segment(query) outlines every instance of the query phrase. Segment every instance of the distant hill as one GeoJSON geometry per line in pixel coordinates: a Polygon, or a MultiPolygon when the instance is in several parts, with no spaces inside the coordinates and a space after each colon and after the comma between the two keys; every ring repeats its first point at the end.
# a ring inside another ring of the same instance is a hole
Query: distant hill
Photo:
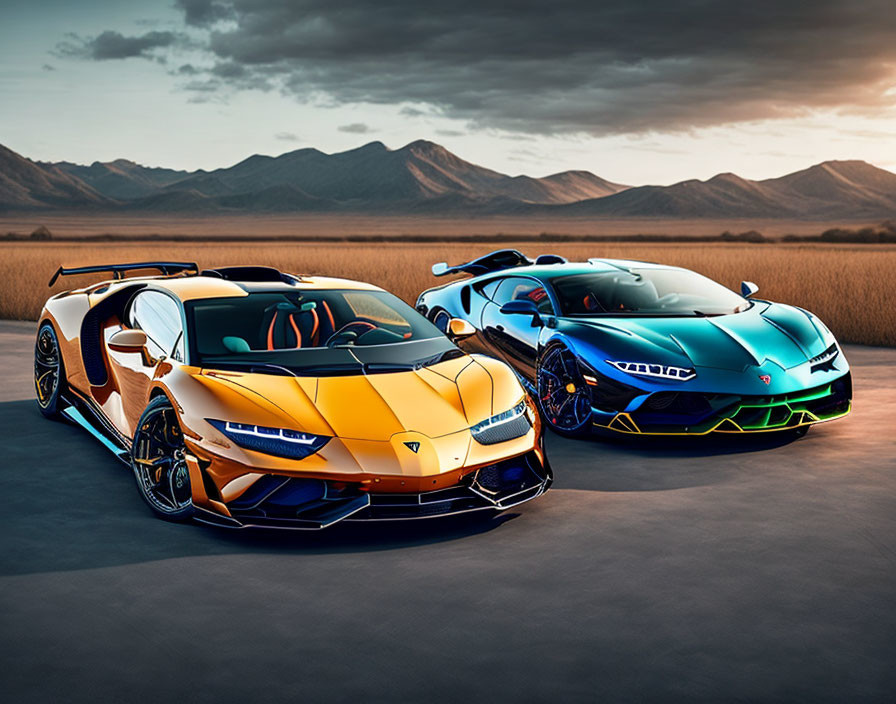
{"type": "Polygon", "coordinates": [[[632,216],[739,218],[746,217],[769,218],[791,217],[802,218],[834,218],[891,217],[896,215],[896,174],[880,169],[862,161],[828,161],[782,177],[757,181],[747,180],[730,173],[720,174],[706,181],[690,180],[664,187],[656,186],[635,187],[606,197],[581,201],[562,209],[575,214],[623,217],[632,216]]]}
{"type": "Polygon", "coordinates": [[[461,196],[459,201],[504,198],[525,203],[551,204],[566,203],[602,196],[625,189],[623,185],[611,183],[587,172],[568,172],[541,179],[525,176],[513,177],[464,161],[436,143],[419,140],[393,152],[380,142],[373,142],[356,149],[331,155],[312,149],[301,149],[275,157],[255,155],[231,167],[208,172],[202,171],[168,186],[167,190],[192,189],[210,196],[232,195],[256,192],[275,186],[292,186],[316,198],[345,203],[350,206],[368,205],[378,209],[387,204],[409,205],[421,200],[440,199],[449,195],[461,196]]]}
{"type": "Polygon", "coordinates": [[[789,196],[795,201],[800,201],[806,210],[823,211],[825,206],[835,209],[863,210],[873,213],[896,213],[896,174],[873,166],[863,161],[852,160],[848,161],[828,161],[782,177],[761,181],[764,186],[776,189],[789,196]]]}
{"type": "Polygon", "coordinates": [[[102,195],[86,183],[50,165],[39,165],[0,145],[0,210],[18,210],[68,208],[92,208],[113,206],[114,202],[102,195]]]}
{"type": "Polygon", "coordinates": [[[107,163],[95,162],[88,166],[80,165],[67,162],[60,162],[53,164],[39,164],[43,166],[54,167],[63,172],[80,179],[107,197],[114,199],[132,199],[146,196],[156,193],[160,189],[188,176],[190,172],[161,168],[146,167],[124,159],[120,159],[107,163]]]}
{"type": "Polygon", "coordinates": [[[868,218],[896,218],[896,175],[861,161],[830,161],[781,177],[756,182],[725,172],[705,181],[689,180],[667,186],[631,187],[611,182],[586,171],[568,171],[544,177],[511,176],[465,161],[434,142],[419,140],[392,151],[378,140],[346,152],[327,154],[311,147],[275,156],[254,155],[228,168],[188,172],[142,165],[123,159],[86,166],[66,162],[38,164],[0,145],[0,210],[50,210],[91,209],[107,211],[200,214],[238,212],[249,213],[332,212],[415,213],[439,215],[512,214],[549,214],[556,217],[765,218],[855,219],[868,218]]]}

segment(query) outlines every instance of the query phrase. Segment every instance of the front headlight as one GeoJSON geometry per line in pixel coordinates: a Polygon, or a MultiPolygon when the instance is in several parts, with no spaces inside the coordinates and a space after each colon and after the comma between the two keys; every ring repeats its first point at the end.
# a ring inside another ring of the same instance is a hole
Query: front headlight
{"type": "Polygon", "coordinates": [[[291,459],[302,459],[319,451],[331,438],[288,429],[269,427],[209,419],[205,419],[237,445],[246,449],[291,459]]]}
{"type": "Polygon", "coordinates": [[[809,360],[811,366],[810,373],[818,371],[830,371],[836,369],[833,365],[834,360],[839,356],[839,348],[835,342],[823,352],[809,360]]]}
{"type": "Polygon", "coordinates": [[[526,412],[527,408],[524,398],[520,403],[506,411],[495,415],[471,427],[470,431],[474,438],[481,444],[493,444],[520,437],[524,435],[529,431],[531,424],[526,412]]]}
{"type": "Polygon", "coordinates": [[[668,380],[685,381],[695,378],[697,375],[695,369],[667,365],[631,362],[606,360],[608,364],[622,371],[632,375],[646,377],[659,378],[668,380]]]}

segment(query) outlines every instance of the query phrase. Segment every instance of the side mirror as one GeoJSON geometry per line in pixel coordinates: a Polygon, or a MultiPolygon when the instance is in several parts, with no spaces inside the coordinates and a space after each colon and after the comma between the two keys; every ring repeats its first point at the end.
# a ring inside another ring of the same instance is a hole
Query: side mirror
{"type": "Polygon", "coordinates": [[[752,282],[748,281],[742,281],[741,286],[741,294],[744,298],[748,298],[755,294],[759,289],[758,285],[752,282]]]}
{"type": "Polygon", "coordinates": [[[448,268],[447,262],[438,262],[440,263],[433,264],[431,268],[432,274],[435,276],[441,276],[447,273],[448,268]]]}
{"type": "Polygon", "coordinates": [[[463,319],[457,318],[453,318],[449,321],[446,333],[451,340],[456,340],[474,335],[477,332],[475,327],[469,322],[463,319]]]}
{"type": "Polygon", "coordinates": [[[130,352],[140,352],[146,347],[147,341],[147,336],[142,330],[132,329],[123,329],[113,334],[109,339],[108,344],[109,348],[115,351],[127,353],[130,352]]]}
{"type": "Polygon", "coordinates": [[[536,316],[540,314],[537,307],[533,301],[529,300],[511,300],[501,306],[500,313],[507,315],[513,314],[532,315],[536,316]]]}
{"type": "Polygon", "coordinates": [[[144,366],[153,366],[157,361],[149,353],[147,346],[147,336],[142,330],[132,329],[123,329],[113,334],[108,341],[108,346],[110,350],[125,353],[137,353],[141,354],[144,366]]]}

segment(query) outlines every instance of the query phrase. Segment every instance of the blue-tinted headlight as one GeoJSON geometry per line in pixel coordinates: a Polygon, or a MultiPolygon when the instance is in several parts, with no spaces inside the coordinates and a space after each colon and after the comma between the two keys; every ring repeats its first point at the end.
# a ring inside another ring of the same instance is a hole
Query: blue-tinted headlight
{"type": "Polygon", "coordinates": [[[606,360],[608,364],[626,373],[637,376],[658,378],[666,380],[681,381],[689,381],[697,376],[696,370],[692,368],[686,368],[669,365],[635,362],[606,360]]]}
{"type": "Polygon", "coordinates": [[[475,425],[470,428],[471,433],[476,440],[482,444],[491,444],[517,438],[526,434],[531,426],[526,413],[526,404],[525,399],[509,410],[493,416],[475,425]]]}
{"type": "Polygon", "coordinates": [[[331,438],[288,429],[275,428],[210,419],[206,420],[240,447],[272,455],[293,459],[302,459],[319,451],[331,438]]]}

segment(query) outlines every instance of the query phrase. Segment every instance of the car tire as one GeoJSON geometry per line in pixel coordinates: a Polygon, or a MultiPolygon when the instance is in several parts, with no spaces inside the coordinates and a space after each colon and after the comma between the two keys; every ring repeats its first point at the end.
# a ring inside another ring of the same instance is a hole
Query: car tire
{"type": "Polygon", "coordinates": [[[34,363],[34,376],[36,399],[40,412],[47,418],[56,420],[61,419],[61,410],[62,406],[61,395],[65,385],[65,373],[57,335],[53,323],[45,322],[40,325],[35,342],[34,363]]]}
{"type": "Polygon", "coordinates": [[[590,392],[577,367],[574,354],[564,344],[557,343],[547,346],[539,356],[536,363],[536,398],[539,410],[547,426],[556,433],[565,437],[580,438],[589,435],[592,426],[591,415],[590,392]],[[570,392],[570,385],[574,388],[570,392]]]}
{"type": "Polygon", "coordinates": [[[189,520],[194,514],[189,472],[186,462],[183,435],[174,410],[167,396],[157,396],[151,400],[142,413],[135,430],[131,451],[131,463],[139,493],[156,516],[168,521],[181,522],[189,520]]]}

